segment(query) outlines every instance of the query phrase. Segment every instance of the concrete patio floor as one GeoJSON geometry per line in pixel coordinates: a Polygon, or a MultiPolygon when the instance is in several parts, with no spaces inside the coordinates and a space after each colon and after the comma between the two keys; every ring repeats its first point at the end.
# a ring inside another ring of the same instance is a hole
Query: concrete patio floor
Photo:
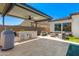
{"type": "MultiPolygon", "coordinates": [[[[69,46],[68,42],[60,39],[48,36],[39,36],[35,39],[33,39],[26,41],[15,43],[15,47],[13,49],[6,51],[0,51],[0,56],[65,56],[67,52],[68,46],[69,46]]],[[[72,42],[71,41],[71,43],[72,43],[72,42]]]]}

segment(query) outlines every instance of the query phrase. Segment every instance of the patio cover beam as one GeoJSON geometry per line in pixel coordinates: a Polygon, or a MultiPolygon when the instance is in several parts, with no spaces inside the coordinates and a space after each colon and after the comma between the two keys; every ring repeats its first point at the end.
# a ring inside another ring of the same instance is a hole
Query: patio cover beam
{"type": "Polygon", "coordinates": [[[36,21],[34,22],[39,22],[50,21],[49,19],[45,19],[36,21]]]}
{"type": "Polygon", "coordinates": [[[13,8],[14,4],[10,3],[6,3],[2,13],[2,16],[4,16],[13,8]]]}

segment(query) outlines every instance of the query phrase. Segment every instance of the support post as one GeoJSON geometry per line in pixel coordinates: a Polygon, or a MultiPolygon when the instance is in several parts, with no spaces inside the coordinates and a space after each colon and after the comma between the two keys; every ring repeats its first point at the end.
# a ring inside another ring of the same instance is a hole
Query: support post
{"type": "Polygon", "coordinates": [[[37,22],[35,23],[36,25],[36,27],[35,27],[37,31],[37,22]]]}
{"type": "Polygon", "coordinates": [[[63,23],[61,23],[61,33],[63,39],[63,23]]]}
{"type": "Polygon", "coordinates": [[[2,16],[2,20],[3,28],[5,25],[5,21],[4,16],[2,16]]]}
{"type": "Polygon", "coordinates": [[[3,28],[5,31],[5,16],[2,16],[2,22],[3,28]]]}
{"type": "Polygon", "coordinates": [[[5,23],[5,16],[2,16],[2,21],[3,29],[6,30],[5,23]]]}

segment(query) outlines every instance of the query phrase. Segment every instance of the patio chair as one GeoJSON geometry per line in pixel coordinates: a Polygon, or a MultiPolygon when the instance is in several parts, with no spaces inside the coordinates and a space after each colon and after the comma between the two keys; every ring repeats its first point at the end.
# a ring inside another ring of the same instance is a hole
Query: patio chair
{"type": "Polygon", "coordinates": [[[52,37],[56,37],[56,34],[54,33],[50,33],[51,38],[52,37]]]}

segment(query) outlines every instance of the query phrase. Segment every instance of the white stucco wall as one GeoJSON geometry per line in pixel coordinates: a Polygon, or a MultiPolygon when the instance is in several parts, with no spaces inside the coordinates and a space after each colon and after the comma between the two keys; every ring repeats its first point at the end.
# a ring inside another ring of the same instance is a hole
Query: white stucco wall
{"type": "Polygon", "coordinates": [[[52,22],[50,22],[50,32],[54,32],[54,23],[52,22]]]}
{"type": "Polygon", "coordinates": [[[50,31],[52,32],[56,32],[58,31],[54,31],[55,26],[54,25],[54,24],[63,23],[72,22],[72,19],[68,19],[70,20],[64,20],[54,21],[50,22],[50,31]]]}
{"type": "Polygon", "coordinates": [[[72,31],[73,35],[79,38],[79,15],[72,15],[72,31]]]}

